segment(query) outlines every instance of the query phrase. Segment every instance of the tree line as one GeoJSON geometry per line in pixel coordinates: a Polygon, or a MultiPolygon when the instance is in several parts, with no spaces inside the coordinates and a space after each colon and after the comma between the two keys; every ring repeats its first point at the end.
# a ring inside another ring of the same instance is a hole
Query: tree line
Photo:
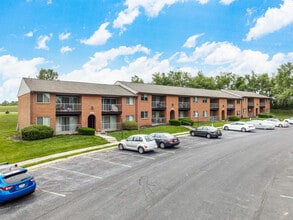
{"type": "MultiPolygon", "coordinates": [[[[233,90],[248,91],[264,95],[272,98],[272,108],[293,108],[293,64],[289,62],[281,65],[277,70],[277,73],[270,77],[268,73],[257,74],[253,71],[249,74],[243,76],[228,72],[224,72],[214,77],[210,76],[205,76],[202,72],[198,72],[196,76],[191,76],[191,73],[180,71],[171,71],[168,73],[154,73],[152,79],[152,84],[196,88],[219,90],[224,89],[233,90]]],[[[131,82],[144,83],[142,79],[136,75],[131,78],[131,82]]]]}

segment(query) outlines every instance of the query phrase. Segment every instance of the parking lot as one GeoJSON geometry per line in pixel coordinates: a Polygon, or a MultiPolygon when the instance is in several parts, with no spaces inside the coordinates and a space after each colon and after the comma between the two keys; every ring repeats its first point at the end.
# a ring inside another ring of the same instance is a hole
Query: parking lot
{"type": "MultiPolygon", "coordinates": [[[[172,148],[161,149],[159,148],[154,152],[142,154],[132,151],[119,151],[117,147],[113,148],[89,153],[49,163],[36,169],[30,171],[34,175],[38,185],[35,193],[16,201],[12,202],[0,207],[1,219],[34,219],[41,218],[45,213],[49,213],[71,200],[75,200],[85,192],[89,193],[92,190],[96,191],[100,187],[106,187],[108,181],[118,181],[122,177],[136,175],[139,170],[152,164],[156,164],[156,167],[160,167],[165,168],[165,164],[173,163],[174,165],[178,161],[183,160],[190,155],[197,154],[201,154],[201,160],[204,161],[204,154],[211,154],[210,149],[215,146],[214,151],[223,151],[219,147],[227,144],[233,144],[235,150],[238,147],[234,140],[249,141],[252,136],[263,136],[264,138],[284,132],[293,132],[293,126],[289,128],[277,128],[274,130],[257,130],[254,132],[243,132],[223,131],[223,137],[216,139],[209,139],[198,137],[193,137],[188,135],[179,137],[181,142],[179,146],[172,148]]],[[[282,193],[283,197],[287,197],[293,204],[293,197],[290,198],[291,194],[282,193]]],[[[286,180],[290,182],[293,180],[293,175],[286,180]]],[[[224,151],[218,153],[224,155],[224,151]]]]}

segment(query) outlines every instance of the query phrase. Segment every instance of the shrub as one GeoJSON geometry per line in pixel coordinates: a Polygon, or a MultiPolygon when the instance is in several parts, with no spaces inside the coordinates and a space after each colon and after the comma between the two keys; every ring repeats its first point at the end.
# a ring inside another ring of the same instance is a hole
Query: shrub
{"type": "Polygon", "coordinates": [[[27,127],[26,127],[21,130],[21,135],[23,140],[35,140],[48,138],[53,137],[53,134],[54,132],[52,128],[48,126],[44,125],[32,125],[27,127]]]}
{"type": "Polygon", "coordinates": [[[227,119],[230,121],[239,121],[240,119],[240,117],[236,116],[231,116],[227,119]]]}
{"type": "Polygon", "coordinates": [[[193,126],[193,122],[194,123],[192,119],[188,118],[180,118],[179,120],[182,126],[183,125],[188,125],[193,126]]]}
{"type": "Polygon", "coordinates": [[[258,117],[261,118],[272,118],[275,116],[273,114],[267,113],[262,113],[258,114],[258,117]]]}
{"type": "Polygon", "coordinates": [[[179,126],[181,125],[179,124],[181,124],[179,120],[174,119],[170,119],[169,122],[170,125],[179,126]]]}
{"type": "Polygon", "coordinates": [[[78,128],[78,133],[81,135],[95,135],[95,129],[94,128],[82,127],[80,128],[78,128]]]}
{"type": "Polygon", "coordinates": [[[137,130],[138,128],[138,123],[134,121],[125,121],[124,123],[123,121],[122,128],[124,130],[137,130]]]}
{"type": "Polygon", "coordinates": [[[5,114],[9,114],[10,113],[7,109],[5,112],[5,114]]]}

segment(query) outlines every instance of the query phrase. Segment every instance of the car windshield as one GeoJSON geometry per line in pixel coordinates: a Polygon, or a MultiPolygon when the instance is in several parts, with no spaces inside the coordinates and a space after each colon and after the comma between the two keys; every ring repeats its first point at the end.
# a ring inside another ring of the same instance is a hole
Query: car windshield
{"type": "Polygon", "coordinates": [[[4,177],[3,180],[6,184],[11,184],[23,181],[31,177],[28,173],[20,173],[10,176],[4,177]]]}
{"type": "Polygon", "coordinates": [[[149,136],[145,136],[146,143],[147,142],[149,142],[154,140],[153,137],[152,137],[148,135],[149,136]]]}

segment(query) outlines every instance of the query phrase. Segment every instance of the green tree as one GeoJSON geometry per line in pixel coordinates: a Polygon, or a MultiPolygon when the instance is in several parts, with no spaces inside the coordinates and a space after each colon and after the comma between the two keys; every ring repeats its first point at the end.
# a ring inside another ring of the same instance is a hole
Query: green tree
{"type": "Polygon", "coordinates": [[[231,87],[236,77],[235,74],[234,74],[230,72],[226,73],[221,73],[215,77],[216,88],[219,89],[231,89],[231,87]]]}
{"type": "Polygon", "coordinates": [[[42,68],[39,72],[39,73],[36,77],[39,79],[50,80],[54,80],[58,79],[58,73],[54,71],[52,70],[54,69],[44,69],[42,68]]]}
{"type": "Polygon", "coordinates": [[[135,75],[131,77],[131,82],[136,83],[144,83],[143,79],[139,78],[137,75],[135,75]]]}

